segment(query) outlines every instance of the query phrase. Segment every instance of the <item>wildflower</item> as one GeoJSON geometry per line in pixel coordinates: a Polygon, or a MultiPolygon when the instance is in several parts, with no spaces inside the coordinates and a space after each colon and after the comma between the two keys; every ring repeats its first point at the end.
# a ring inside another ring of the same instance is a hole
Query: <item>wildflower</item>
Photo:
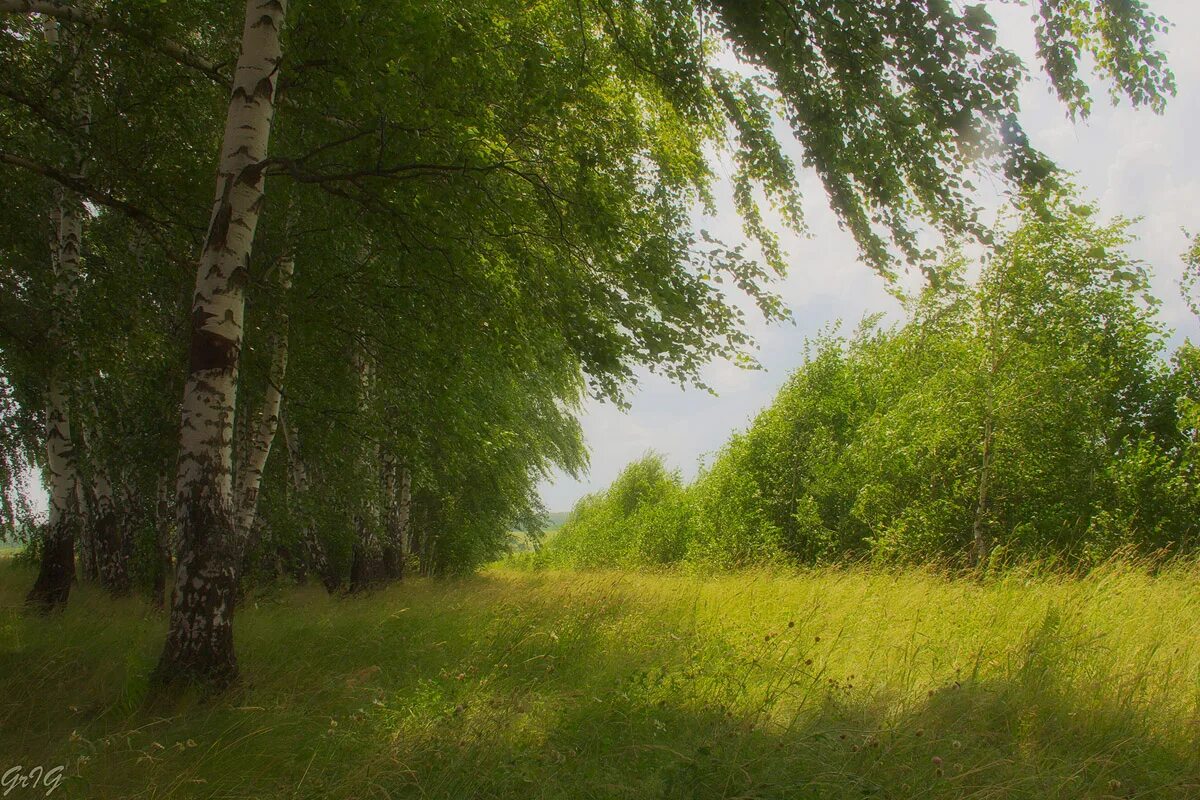
{"type": "Polygon", "coordinates": [[[795,622],[793,621],[789,621],[787,626],[790,630],[790,628],[794,628],[795,624],[795,622]]]}
{"type": "Polygon", "coordinates": [[[943,763],[943,759],[939,756],[934,755],[931,760],[933,764],[940,768],[943,763]]]}

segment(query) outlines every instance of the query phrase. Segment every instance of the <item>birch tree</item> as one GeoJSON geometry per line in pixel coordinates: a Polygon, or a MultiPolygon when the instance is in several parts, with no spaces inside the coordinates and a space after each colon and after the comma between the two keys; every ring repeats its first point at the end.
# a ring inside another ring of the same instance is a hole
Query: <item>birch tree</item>
{"type": "Polygon", "coordinates": [[[232,443],[248,264],[263,200],[264,174],[282,55],[282,32],[286,14],[286,0],[247,0],[241,44],[221,147],[214,204],[197,269],[191,324],[188,374],[183,394],[177,499],[181,548],[176,569],[168,638],[155,675],[162,682],[199,679],[219,685],[235,679],[237,670],[232,628],[236,578],[232,443]]]}
{"type": "MultiPolygon", "coordinates": [[[[340,575],[350,560],[322,505],[354,515],[366,489],[340,484],[348,436],[369,443],[374,461],[392,453],[409,467],[424,571],[465,570],[496,552],[513,517],[538,511],[532,486],[548,466],[582,461],[573,414],[581,392],[623,403],[637,369],[650,368],[682,383],[701,383],[701,368],[715,357],[753,365],[741,295],[772,321],[787,315],[771,285],[786,263],[769,219],[803,230],[801,170],[812,170],[867,260],[888,275],[904,261],[930,265],[912,231],[927,222],[948,235],[986,237],[971,201],[971,175],[1000,176],[1008,186],[1052,182],[1055,172],[1021,128],[1017,103],[1026,65],[999,43],[985,3],[963,8],[940,0],[821,0],[777,3],[553,0],[532,8],[509,0],[376,3],[356,14],[340,3],[298,5],[285,102],[278,103],[284,3],[247,2],[239,25],[221,4],[0,2],[5,25],[0,54],[16,79],[1,95],[5,175],[37,176],[141,226],[166,263],[207,206],[204,143],[222,134],[218,175],[190,294],[176,499],[180,541],[170,631],[157,676],[227,682],[236,674],[231,619],[239,535],[252,503],[265,528],[281,516],[272,504],[286,481],[265,457],[275,400],[252,426],[238,402],[248,291],[256,291],[253,256],[266,176],[292,182],[302,228],[313,229],[293,297],[288,411],[317,481],[309,481],[312,521],[340,575]],[[41,144],[63,122],[24,79],[32,51],[20,27],[39,14],[91,32],[106,61],[95,172],[82,178],[48,156],[41,144]],[[751,247],[728,246],[691,225],[696,207],[711,209],[718,176],[711,153],[730,156],[735,204],[751,247]],[[346,372],[347,319],[365,331],[379,380],[369,408],[357,411],[346,372]],[[788,159],[772,111],[780,107],[802,156],[788,159]],[[235,464],[234,423],[253,433],[242,471],[235,464]],[[268,148],[276,104],[289,116],[284,135],[268,148]],[[138,169],[127,164],[129,142],[140,144],[138,169]],[[213,97],[233,91],[221,119],[213,97]],[[364,241],[376,251],[364,264],[355,253],[364,241]],[[122,109],[119,88],[140,101],[122,109]]],[[[1174,86],[1154,39],[1166,24],[1141,4],[1036,1],[1038,62],[1071,113],[1085,114],[1090,101],[1076,66],[1082,52],[1133,103],[1159,108],[1174,86]]],[[[376,462],[366,483],[383,493],[376,462]]]]}
{"type": "MultiPolygon", "coordinates": [[[[78,329],[67,321],[75,308],[81,271],[81,253],[84,209],[82,199],[66,187],[55,187],[51,224],[50,258],[53,275],[53,300],[50,337],[51,346],[60,353],[49,367],[45,428],[46,466],[49,501],[47,525],[43,542],[38,576],[27,597],[27,604],[49,611],[65,604],[75,575],[74,546],[82,521],[80,502],[81,485],[71,424],[71,373],[66,367],[75,345],[65,331],[78,329]]],[[[57,93],[57,100],[68,109],[67,116],[78,130],[71,152],[70,173],[77,177],[83,173],[85,154],[79,141],[85,134],[88,124],[86,105],[82,98],[81,74],[82,54],[76,42],[61,42],[57,23],[49,19],[44,25],[45,39],[57,49],[60,63],[66,65],[72,77],[67,87],[57,93]]]]}
{"type": "MultiPolygon", "coordinates": [[[[46,471],[48,490],[48,516],[43,539],[38,576],[26,599],[27,604],[49,611],[65,605],[75,576],[74,547],[82,520],[80,505],[80,480],[71,426],[71,414],[68,398],[68,378],[61,364],[51,365],[45,416],[46,471]]],[[[51,220],[55,232],[50,259],[54,277],[55,314],[49,338],[65,352],[70,346],[63,338],[64,317],[73,306],[79,273],[79,249],[81,236],[80,205],[77,198],[60,190],[51,220]]]]}
{"type": "Polygon", "coordinates": [[[245,452],[237,467],[235,493],[235,534],[243,549],[250,538],[255,519],[264,470],[278,430],[287,368],[289,323],[286,306],[287,294],[291,287],[294,268],[294,255],[288,247],[275,264],[275,277],[280,301],[275,311],[270,337],[269,352],[270,364],[263,400],[251,423],[252,429],[251,437],[245,452]]]}

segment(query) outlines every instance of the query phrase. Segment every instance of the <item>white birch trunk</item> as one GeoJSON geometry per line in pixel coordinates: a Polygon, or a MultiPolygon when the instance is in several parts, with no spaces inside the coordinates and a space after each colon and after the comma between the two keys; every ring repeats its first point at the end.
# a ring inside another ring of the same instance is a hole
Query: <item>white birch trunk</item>
{"type": "MultiPolygon", "coordinates": [[[[126,596],[131,588],[129,565],[131,554],[126,530],[107,463],[97,455],[102,449],[97,441],[95,425],[84,421],[80,427],[81,440],[90,465],[90,500],[80,542],[81,570],[86,577],[97,579],[112,596],[126,596]]],[[[98,409],[93,401],[91,419],[99,419],[98,409]]],[[[123,508],[132,508],[132,502],[126,502],[123,508]]],[[[91,387],[94,396],[96,388],[94,380],[91,387]]]]}
{"type": "Polygon", "coordinates": [[[27,598],[28,605],[48,611],[66,604],[74,574],[74,542],[79,529],[78,477],[74,449],[71,437],[70,417],[61,376],[54,369],[47,396],[46,427],[46,479],[48,494],[48,515],[38,577],[27,598]]]}
{"type": "MultiPolygon", "coordinates": [[[[75,574],[74,546],[81,522],[79,495],[81,488],[72,436],[67,384],[63,361],[70,345],[66,340],[66,317],[74,309],[80,270],[80,256],[82,233],[82,202],[75,194],[59,187],[50,213],[52,229],[50,247],[53,287],[50,340],[59,356],[50,366],[47,389],[45,434],[48,516],[37,580],[25,600],[29,606],[47,611],[59,608],[66,604],[75,574]]],[[[57,24],[48,19],[44,31],[47,42],[56,46],[59,40],[57,24]]],[[[74,171],[82,171],[81,157],[77,157],[74,171]]],[[[55,91],[52,101],[61,102],[61,92],[55,91]]]]}
{"type": "Polygon", "coordinates": [[[264,195],[264,164],[267,157],[281,57],[281,35],[286,13],[286,0],[247,0],[241,44],[221,148],[214,201],[206,239],[199,258],[192,309],[189,366],[183,396],[177,488],[180,540],[169,632],[156,675],[160,681],[197,680],[221,686],[236,678],[237,668],[231,633],[236,578],[232,468],[232,442],[248,265],[264,195]]]}
{"type": "Polygon", "coordinates": [[[112,595],[120,597],[129,593],[130,585],[125,538],[118,512],[114,488],[103,465],[94,465],[92,479],[93,513],[91,522],[93,551],[100,584],[112,595]]]}
{"type": "Polygon", "coordinates": [[[287,250],[277,263],[277,277],[281,299],[278,322],[271,341],[271,362],[265,394],[244,458],[238,468],[235,495],[236,508],[235,531],[240,551],[244,551],[249,540],[256,516],[257,502],[263,474],[279,424],[283,387],[287,369],[289,324],[286,302],[286,295],[290,289],[294,267],[294,255],[287,250]]]}

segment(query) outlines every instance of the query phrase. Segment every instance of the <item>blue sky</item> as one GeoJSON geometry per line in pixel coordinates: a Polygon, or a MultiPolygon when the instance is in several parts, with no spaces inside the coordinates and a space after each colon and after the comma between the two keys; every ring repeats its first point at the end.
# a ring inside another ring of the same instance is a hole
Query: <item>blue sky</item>
{"type": "MultiPolygon", "coordinates": [[[[788,276],[776,286],[792,311],[794,323],[768,326],[752,320],[762,371],[745,371],[726,363],[713,363],[703,375],[718,396],[695,389],[685,390],[644,372],[628,413],[599,402],[586,403],[582,420],[591,455],[591,470],[578,481],[562,474],[542,485],[542,496],[549,510],[568,510],[585,493],[605,488],[628,462],[653,449],[690,479],[699,464],[771,400],[790,372],[802,363],[804,340],[840,318],[850,329],[868,313],[883,312],[896,317],[899,304],[887,294],[883,280],[859,261],[853,241],[836,223],[819,182],[813,175],[802,175],[810,236],[785,238],[790,263],[788,276]]],[[[1176,24],[1164,43],[1178,82],[1178,93],[1163,115],[1108,104],[1106,89],[1098,84],[1092,117],[1082,123],[1071,123],[1039,74],[1024,88],[1022,119],[1034,143],[1075,176],[1084,196],[1096,202],[1105,216],[1143,217],[1133,230],[1140,239],[1130,250],[1150,268],[1155,293],[1162,299],[1161,318],[1175,333],[1174,340],[1200,339],[1200,324],[1183,303],[1178,286],[1186,240],[1183,229],[1200,232],[1200,153],[1200,3],[1195,0],[1150,0],[1150,6],[1176,24]]],[[[1027,7],[991,4],[1004,44],[1032,60],[1032,30],[1027,7]]],[[[721,196],[716,217],[697,221],[730,244],[745,239],[727,196],[721,196]]],[[[1002,203],[999,194],[986,200],[993,209],[1002,203]]]]}

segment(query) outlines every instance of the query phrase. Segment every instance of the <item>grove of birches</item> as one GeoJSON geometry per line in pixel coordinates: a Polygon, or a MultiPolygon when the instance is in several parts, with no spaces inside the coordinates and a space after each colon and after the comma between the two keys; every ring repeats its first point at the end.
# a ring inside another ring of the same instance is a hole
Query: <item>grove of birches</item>
{"type": "MultiPolygon", "coordinates": [[[[155,681],[225,686],[237,676],[233,617],[252,586],[318,580],[333,593],[358,593],[408,576],[468,573],[505,554],[517,529],[535,541],[547,518],[536,489],[546,476],[587,466],[578,413],[586,397],[625,405],[640,370],[702,388],[702,367],[721,358],[755,369],[750,312],[781,322],[790,314],[774,290],[789,261],[779,235],[805,229],[804,206],[828,203],[882,283],[920,275],[903,324],[872,322],[809,342],[809,359],[762,414],[686,486],[654,457],[631,467],[609,491],[583,500],[562,532],[523,559],[531,564],[732,567],[869,560],[981,572],[1041,558],[1078,570],[1120,553],[1178,554],[1196,546],[1200,505],[1200,353],[1189,343],[1168,351],[1143,266],[1127,254],[1128,222],[1098,218],[1086,194],[1032,145],[1022,126],[1019,93],[1029,80],[1045,83],[1075,119],[1109,99],[1161,111],[1175,82],[1155,40],[1170,24],[1140,0],[1029,0],[1037,58],[1023,60],[999,42],[990,2],[938,0],[173,0],[0,0],[0,467],[5,531],[38,569],[27,605],[51,627],[77,581],[96,582],[113,595],[145,593],[163,606],[165,641],[155,681]],[[725,243],[693,224],[728,178],[745,241],[725,243]],[[1001,187],[1009,207],[998,226],[985,222],[980,186],[1001,187]],[[803,175],[818,175],[826,196],[801,196],[803,175]]],[[[1175,266],[1188,293],[1200,259],[1194,251],[1175,266]]]]}

